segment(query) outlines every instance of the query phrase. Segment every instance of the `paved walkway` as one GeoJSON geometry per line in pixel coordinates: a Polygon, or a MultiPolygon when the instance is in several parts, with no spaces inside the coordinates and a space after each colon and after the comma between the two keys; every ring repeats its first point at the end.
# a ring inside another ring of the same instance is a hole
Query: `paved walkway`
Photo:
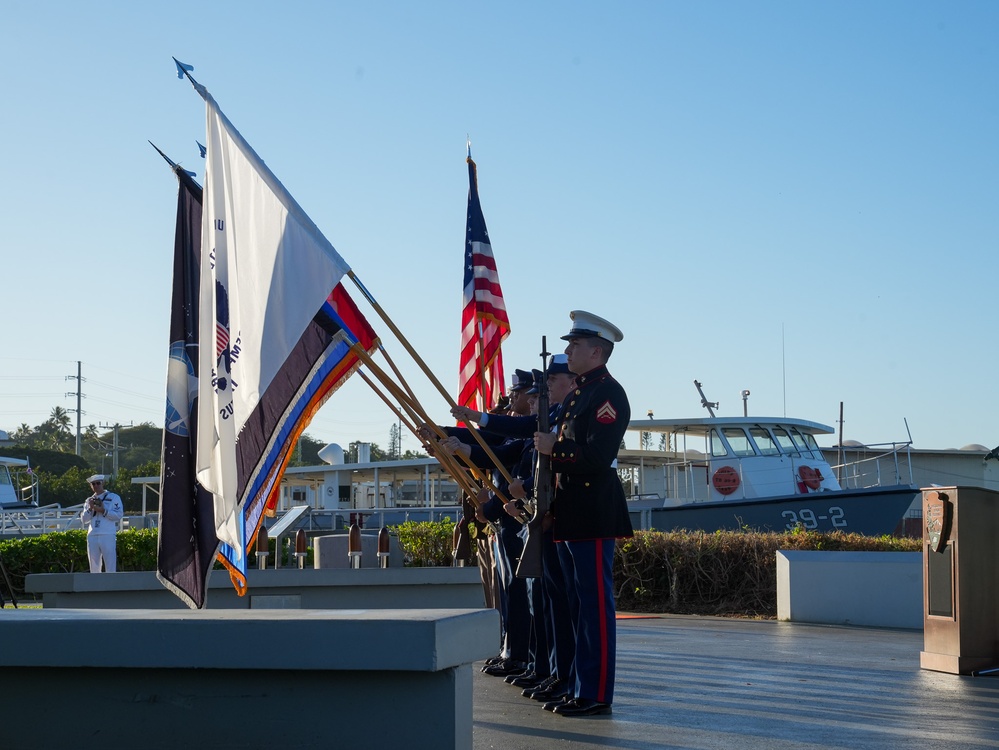
{"type": "Polygon", "coordinates": [[[520,690],[474,670],[474,750],[558,750],[564,748],[625,748],[629,750],[749,748],[867,749],[914,748],[925,750],[964,748],[999,748],[999,677],[965,677],[920,670],[918,657],[924,641],[921,631],[824,626],[719,618],[666,616],[618,620],[618,671],[613,715],[570,719],[542,711],[540,704],[520,696],[520,690]]]}

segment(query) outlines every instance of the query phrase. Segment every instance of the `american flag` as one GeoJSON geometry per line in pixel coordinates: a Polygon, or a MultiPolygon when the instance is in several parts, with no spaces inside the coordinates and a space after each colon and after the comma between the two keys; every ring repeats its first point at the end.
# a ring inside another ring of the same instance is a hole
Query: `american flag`
{"type": "Polygon", "coordinates": [[[230,341],[229,322],[228,296],[225,288],[220,282],[216,281],[216,357],[217,359],[228,346],[230,341]]]}
{"type": "Polygon", "coordinates": [[[495,262],[478,196],[476,166],[469,153],[467,160],[469,175],[469,190],[465,248],[462,324],[459,369],[459,391],[458,404],[485,411],[505,392],[501,344],[511,331],[495,262]]]}

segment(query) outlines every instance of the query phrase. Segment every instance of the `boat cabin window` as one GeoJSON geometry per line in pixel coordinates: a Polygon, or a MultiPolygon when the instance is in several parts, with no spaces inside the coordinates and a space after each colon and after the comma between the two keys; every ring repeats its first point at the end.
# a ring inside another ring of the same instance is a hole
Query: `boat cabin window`
{"type": "Polygon", "coordinates": [[[811,453],[811,457],[817,459],[824,459],[820,449],[813,435],[808,433],[803,433],[796,430],[795,429],[794,434],[796,438],[796,442],[800,441],[804,446],[803,450],[811,453]]]}
{"type": "Polygon", "coordinates": [[[715,457],[722,457],[728,455],[728,449],[716,430],[712,429],[710,433],[710,445],[711,455],[715,457]]]}
{"type": "Polygon", "coordinates": [[[752,439],[761,455],[778,455],[780,451],[773,439],[767,430],[761,427],[756,427],[749,429],[752,439]]]}
{"type": "Polygon", "coordinates": [[[12,483],[8,470],[7,466],[0,466],[0,485],[11,485],[12,483]]]}
{"type": "Polygon", "coordinates": [[[752,443],[743,429],[731,427],[733,428],[723,428],[723,433],[735,455],[740,456],[753,456],[755,453],[752,443]]]}
{"type": "Polygon", "coordinates": [[[780,427],[774,427],[773,433],[782,452],[791,455],[797,454],[799,451],[794,442],[786,430],[780,427]]]}

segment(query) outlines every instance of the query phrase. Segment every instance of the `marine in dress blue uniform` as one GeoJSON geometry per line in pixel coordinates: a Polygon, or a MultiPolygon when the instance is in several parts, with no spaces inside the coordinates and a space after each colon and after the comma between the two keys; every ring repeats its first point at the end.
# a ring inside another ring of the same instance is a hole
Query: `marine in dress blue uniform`
{"type": "Polygon", "coordinates": [[[633,533],[628,513],[624,491],[616,471],[616,457],[630,419],[630,407],[624,388],[611,376],[605,365],[616,343],[624,338],[620,330],[608,321],[585,311],[572,311],[572,329],[564,337],[569,369],[576,374],[576,387],[563,401],[556,425],[556,435],[536,433],[535,441],[539,451],[550,454],[555,482],[553,531],[563,569],[575,635],[574,684],[571,694],[544,707],[566,717],[611,713],[616,665],[616,629],[612,569],[616,539],[630,537],[633,533]]]}
{"type": "MultiPolygon", "coordinates": [[[[482,671],[490,675],[504,677],[526,673],[531,658],[531,610],[527,583],[514,574],[524,542],[520,534],[523,525],[503,510],[503,502],[490,492],[489,498],[482,502],[480,510],[483,517],[498,527],[498,534],[493,535],[495,564],[499,598],[502,636],[501,658],[486,664],[482,671]]],[[[515,478],[524,462],[523,456],[533,448],[532,441],[524,437],[512,438],[494,433],[490,436],[483,431],[483,436],[496,457],[515,478]]],[[[528,407],[526,392],[533,383],[531,371],[516,370],[510,390],[512,406],[520,408],[519,416],[505,418],[533,420],[526,414],[528,407]]],[[[461,443],[473,464],[480,467],[491,467],[491,460],[465,428],[445,427],[444,432],[461,443]]],[[[492,482],[504,496],[509,496],[509,487],[501,472],[495,471],[492,482]]],[[[500,415],[489,415],[496,419],[500,415]]]]}

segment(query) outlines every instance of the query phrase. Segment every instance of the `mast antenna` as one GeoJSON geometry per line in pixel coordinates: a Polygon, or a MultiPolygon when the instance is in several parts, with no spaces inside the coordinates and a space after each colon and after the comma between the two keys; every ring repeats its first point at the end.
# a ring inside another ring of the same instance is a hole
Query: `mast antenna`
{"type": "Polygon", "coordinates": [[[707,408],[711,417],[715,417],[714,409],[719,408],[719,402],[709,402],[706,398],[702,389],[702,384],[695,379],[694,384],[701,398],[701,403],[702,407],[707,408]]]}

